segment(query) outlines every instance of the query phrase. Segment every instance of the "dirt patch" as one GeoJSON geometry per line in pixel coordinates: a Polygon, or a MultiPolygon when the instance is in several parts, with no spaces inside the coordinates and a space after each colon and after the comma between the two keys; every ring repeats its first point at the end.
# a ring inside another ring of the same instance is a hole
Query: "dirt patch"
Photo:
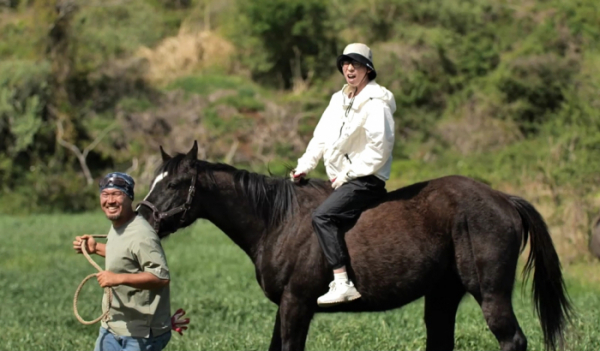
{"type": "Polygon", "coordinates": [[[164,83],[169,82],[179,77],[210,67],[217,66],[226,71],[230,71],[232,63],[229,58],[234,51],[233,45],[222,37],[217,34],[210,31],[201,31],[193,32],[183,29],[176,36],[167,38],[163,40],[154,48],[143,47],[138,50],[137,56],[145,58],[149,63],[149,67],[146,78],[151,81],[157,83],[164,83]]]}

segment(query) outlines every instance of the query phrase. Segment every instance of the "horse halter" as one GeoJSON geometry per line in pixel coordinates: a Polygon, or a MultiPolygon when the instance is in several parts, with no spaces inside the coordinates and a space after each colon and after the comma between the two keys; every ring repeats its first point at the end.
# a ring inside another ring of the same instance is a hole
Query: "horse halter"
{"type": "Polygon", "coordinates": [[[154,224],[153,226],[157,234],[159,233],[160,225],[161,220],[168,218],[177,214],[183,212],[179,222],[179,226],[183,225],[187,212],[191,207],[192,202],[194,197],[196,188],[196,184],[198,173],[196,168],[194,174],[192,178],[192,182],[189,188],[186,202],[182,205],[174,208],[165,212],[160,212],[156,206],[150,202],[145,200],[140,202],[137,206],[141,206],[143,205],[151,209],[153,214],[154,224]]]}

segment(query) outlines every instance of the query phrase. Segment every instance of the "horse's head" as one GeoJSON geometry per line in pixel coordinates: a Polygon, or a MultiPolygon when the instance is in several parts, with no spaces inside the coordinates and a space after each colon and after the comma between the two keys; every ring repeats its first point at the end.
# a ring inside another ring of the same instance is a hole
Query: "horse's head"
{"type": "Polygon", "coordinates": [[[193,146],[187,154],[181,154],[171,157],[160,147],[163,163],[158,169],[147,196],[139,204],[138,211],[154,228],[161,238],[193,223],[199,215],[199,209],[194,208],[194,202],[198,172],[197,160],[198,148],[196,140],[193,146]]]}

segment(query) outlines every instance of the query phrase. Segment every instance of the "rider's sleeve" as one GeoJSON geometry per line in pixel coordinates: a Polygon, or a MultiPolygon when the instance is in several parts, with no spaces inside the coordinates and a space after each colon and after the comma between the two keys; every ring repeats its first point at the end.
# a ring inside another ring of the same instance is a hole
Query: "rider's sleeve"
{"type": "Polygon", "coordinates": [[[355,178],[375,174],[387,161],[391,155],[394,143],[394,120],[389,106],[381,100],[372,100],[369,107],[369,114],[363,127],[366,133],[367,143],[364,151],[360,151],[360,158],[353,159],[348,174],[349,178],[355,178]]]}
{"type": "Polygon", "coordinates": [[[330,115],[333,111],[332,103],[330,103],[322,115],[316,127],[311,140],[308,145],[306,150],[302,157],[298,159],[296,170],[296,174],[304,173],[307,174],[315,168],[323,155],[325,144],[329,130],[328,126],[330,123],[331,116],[330,115]]]}

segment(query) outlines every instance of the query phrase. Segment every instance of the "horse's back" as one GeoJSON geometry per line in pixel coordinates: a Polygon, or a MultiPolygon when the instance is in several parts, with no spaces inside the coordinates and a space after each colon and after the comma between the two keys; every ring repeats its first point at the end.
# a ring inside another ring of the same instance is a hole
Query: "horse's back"
{"type": "MultiPolygon", "coordinates": [[[[482,183],[470,178],[459,176],[448,176],[413,184],[387,193],[386,197],[380,202],[363,211],[356,224],[345,233],[345,242],[349,255],[349,272],[362,296],[359,302],[343,309],[365,310],[379,310],[399,307],[441,287],[440,284],[449,279],[459,279],[457,250],[463,253],[468,246],[468,237],[464,235],[463,227],[471,217],[476,219],[480,213],[495,211],[505,200],[503,195],[482,183]]],[[[309,225],[311,210],[307,210],[301,218],[306,227],[302,226],[302,234],[291,237],[284,247],[293,248],[285,260],[294,271],[311,270],[310,283],[323,287],[314,294],[325,293],[331,275],[317,239],[309,225]]],[[[305,276],[299,275],[296,282],[300,287],[309,284],[305,276]]],[[[287,265],[275,264],[279,272],[285,272],[287,265]]],[[[461,263],[472,265],[471,256],[461,263]]],[[[273,256],[283,260],[283,255],[273,252],[273,256]]],[[[312,198],[310,205],[316,205],[318,199],[312,198]]]]}
{"type": "MultiPolygon", "coordinates": [[[[458,255],[466,256],[470,239],[464,229],[468,222],[479,223],[484,221],[482,214],[488,218],[503,218],[505,210],[499,208],[505,201],[503,194],[482,183],[470,178],[459,176],[448,176],[411,185],[388,193],[382,202],[364,211],[354,227],[346,233],[345,239],[351,261],[351,267],[356,277],[357,284],[366,304],[370,299],[386,306],[392,301],[407,303],[431,290],[437,288],[437,284],[452,275],[458,279],[460,261],[458,255]],[[383,274],[374,274],[374,272],[386,272],[383,274]]],[[[463,258],[462,264],[472,264],[472,257],[463,258]]]]}
{"type": "MultiPolygon", "coordinates": [[[[414,184],[388,193],[383,201],[363,212],[354,227],[347,232],[345,238],[357,286],[363,297],[363,303],[367,304],[371,301],[378,306],[390,306],[405,304],[421,296],[427,291],[452,268],[453,256],[453,246],[451,233],[453,213],[456,205],[440,182],[445,183],[444,179],[435,179],[428,181],[414,184]]],[[[454,181],[451,177],[446,180],[454,181]]]]}

